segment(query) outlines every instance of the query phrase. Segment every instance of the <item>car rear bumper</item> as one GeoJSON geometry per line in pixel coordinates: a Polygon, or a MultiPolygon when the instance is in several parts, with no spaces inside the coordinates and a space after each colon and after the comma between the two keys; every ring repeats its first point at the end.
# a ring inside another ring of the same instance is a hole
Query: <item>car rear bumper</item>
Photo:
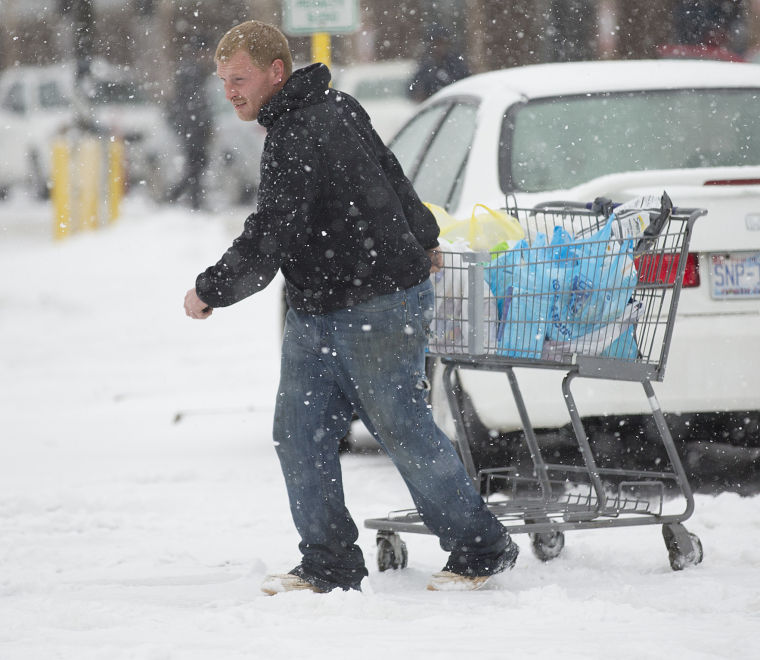
{"type": "MultiPolygon", "coordinates": [[[[731,315],[680,315],[676,322],[664,381],[654,385],[659,402],[665,412],[678,413],[760,409],[760,369],[753,358],[760,333],[760,313],[744,313],[731,315]]],[[[503,432],[520,429],[519,415],[510,394],[508,381],[503,373],[483,372],[466,369],[460,375],[462,384],[485,427],[503,432]]],[[[573,394],[582,417],[592,416],[645,414],[652,411],[639,383],[580,378],[573,382],[573,394]]],[[[519,368],[515,373],[533,425],[538,428],[562,427],[570,421],[560,386],[565,371],[519,368]]],[[[436,398],[433,405],[442,405],[442,398],[436,398]]]]}

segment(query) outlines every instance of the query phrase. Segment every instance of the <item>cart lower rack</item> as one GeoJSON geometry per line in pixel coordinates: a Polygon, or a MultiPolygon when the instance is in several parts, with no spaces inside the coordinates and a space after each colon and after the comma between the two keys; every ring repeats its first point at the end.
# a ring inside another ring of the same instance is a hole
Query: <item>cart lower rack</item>
{"type": "MultiPolygon", "coordinates": [[[[693,224],[705,210],[673,208],[665,194],[659,208],[601,206],[592,210],[568,202],[531,209],[508,209],[527,230],[527,238],[508,249],[477,253],[457,245],[444,252],[444,268],[435,276],[436,305],[431,322],[430,356],[442,360],[444,389],[456,432],[453,441],[470,476],[481,489],[488,506],[510,533],[529,533],[534,554],[543,561],[557,557],[563,548],[565,530],[660,524],[672,569],[678,570],[700,563],[703,555],[700,540],[681,524],[694,513],[693,495],[651,381],[663,380],[693,224]],[[599,467],[571,390],[576,377],[640,382],[669,462],[657,471],[599,467]],[[465,369],[505,372],[532,464],[528,470],[510,465],[476,471],[456,393],[456,372],[465,369]],[[514,367],[563,370],[562,392],[581,459],[573,464],[547,462],[528,413],[514,367]],[[676,503],[679,511],[666,511],[676,503]]],[[[365,521],[365,527],[377,530],[379,570],[406,567],[407,549],[399,533],[429,533],[416,510],[403,510],[365,521]]]]}

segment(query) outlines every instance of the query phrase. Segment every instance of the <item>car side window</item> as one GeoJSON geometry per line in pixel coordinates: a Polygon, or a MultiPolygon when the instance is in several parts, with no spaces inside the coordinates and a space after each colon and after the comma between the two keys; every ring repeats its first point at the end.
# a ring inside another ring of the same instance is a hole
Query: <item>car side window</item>
{"type": "Polygon", "coordinates": [[[38,90],[39,103],[41,108],[57,108],[66,107],[71,104],[68,98],[61,89],[59,84],[55,81],[45,81],[40,83],[38,90]]]}
{"type": "Polygon", "coordinates": [[[400,163],[405,173],[410,179],[414,178],[424,151],[434,136],[437,128],[447,111],[449,106],[445,104],[435,105],[416,116],[407,124],[400,131],[392,141],[389,146],[400,163]]]}
{"type": "Polygon", "coordinates": [[[455,205],[461,188],[461,178],[471,147],[476,125],[477,105],[470,103],[460,102],[454,104],[439,128],[422,161],[413,181],[416,192],[423,201],[434,203],[448,209],[455,205]]]}
{"type": "Polygon", "coordinates": [[[26,111],[26,105],[23,93],[24,91],[22,82],[15,82],[9,88],[2,100],[2,108],[18,114],[24,114],[26,111]]]}

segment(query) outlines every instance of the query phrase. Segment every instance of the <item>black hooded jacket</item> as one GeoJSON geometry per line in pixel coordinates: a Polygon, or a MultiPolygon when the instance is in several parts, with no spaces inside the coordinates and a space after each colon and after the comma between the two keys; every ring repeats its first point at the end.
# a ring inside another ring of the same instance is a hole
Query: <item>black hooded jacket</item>
{"type": "Polygon", "coordinates": [[[380,295],[417,285],[429,277],[430,261],[424,250],[437,246],[438,227],[432,214],[420,201],[394,155],[377,136],[364,109],[350,96],[329,88],[330,72],[324,64],[314,64],[294,72],[281,90],[261,110],[257,119],[268,131],[261,162],[261,180],[257,211],[246,219],[243,233],[236,239],[219,262],[198,276],[195,286],[199,297],[212,308],[230,305],[264,288],[281,268],[285,278],[289,305],[298,311],[319,314],[345,308],[380,295]]]}

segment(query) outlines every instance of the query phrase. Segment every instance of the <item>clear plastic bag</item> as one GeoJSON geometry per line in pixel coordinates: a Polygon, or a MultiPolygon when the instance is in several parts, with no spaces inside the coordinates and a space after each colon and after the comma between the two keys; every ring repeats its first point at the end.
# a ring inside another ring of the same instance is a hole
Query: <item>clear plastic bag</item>
{"type": "MultiPolygon", "coordinates": [[[[444,268],[431,275],[435,294],[435,310],[431,325],[431,334],[429,338],[429,351],[445,353],[470,353],[469,333],[470,329],[469,308],[469,262],[462,256],[466,253],[473,253],[464,240],[452,243],[444,239],[439,239],[439,249],[444,253],[444,268]]],[[[483,288],[483,318],[486,335],[483,339],[484,352],[492,351],[496,343],[496,338],[498,315],[496,301],[484,278],[480,283],[483,288]]]]}

